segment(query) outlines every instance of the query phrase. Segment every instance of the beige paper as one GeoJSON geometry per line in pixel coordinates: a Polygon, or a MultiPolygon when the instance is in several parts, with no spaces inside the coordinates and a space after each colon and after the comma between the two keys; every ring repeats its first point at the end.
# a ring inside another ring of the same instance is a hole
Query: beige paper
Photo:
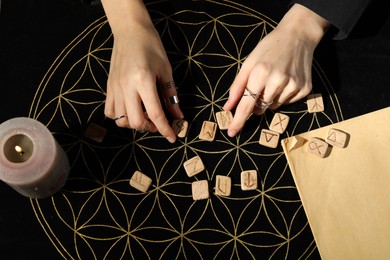
{"type": "Polygon", "coordinates": [[[330,259],[390,259],[390,107],[377,111],[282,140],[281,142],[300,196],[321,256],[323,260],[330,259]],[[306,151],[307,141],[302,142],[303,138],[307,140],[311,137],[318,137],[325,140],[328,128],[335,128],[350,134],[350,139],[346,148],[331,147],[329,157],[321,158],[306,151]]]}

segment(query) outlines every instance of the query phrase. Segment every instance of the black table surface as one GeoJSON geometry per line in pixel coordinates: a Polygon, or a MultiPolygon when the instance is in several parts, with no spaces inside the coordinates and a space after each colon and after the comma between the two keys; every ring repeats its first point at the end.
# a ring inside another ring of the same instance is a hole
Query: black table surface
{"type": "Polygon", "coordinates": [[[227,97],[228,88],[237,70],[238,60],[244,58],[255,44],[260,32],[270,32],[287,8],[287,1],[236,1],[147,1],[148,8],[165,45],[174,70],[174,76],[179,89],[181,104],[190,125],[188,136],[171,145],[157,134],[140,133],[127,129],[120,129],[103,114],[106,81],[112,44],[110,30],[101,7],[84,5],[75,0],[3,0],[0,15],[0,83],[1,89],[0,122],[15,117],[31,117],[43,122],[50,130],[67,153],[72,167],[69,180],[62,190],[50,198],[37,200],[24,197],[4,183],[0,181],[0,259],[103,259],[131,258],[194,259],[226,258],[257,259],[319,259],[320,256],[281,147],[272,149],[258,145],[260,129],[266,128],[275,112],[286,113],[291,117],[289,127],[283,138],[390,106],[390,21],[381,2],[377,1],[368,9],[350,38],[340,41],[325,38],[316,51],[313,67],[313,92],[323,94],[326,109],[323,113],[309,114],[304,100],[258,117],[251,117],[238,138],[229,138],[224,131],[218,131],[214,142],[201,141],[196,137],[204,120],[215,121],[214,113],[219,111],[227,97]],[[211,192],[209,200],[193,201],[191,195],[191,182],[207,178],[212,190],[218,174],[230,176],[233,184],[232,196],[220,197],[211,192]],[[135,170],[140,170],[152,178],[152,185],[148,192],[141,193],[129,186],[129,179],[135,170]],[[239,171],[257,169],[260,187],[255,191],[241,191],[239,171]],[[190,179],[185,173],[181,163],[195,155],[199,155],[205,163],[205,171],[190,179]],[[109,131],[101,144],[84,137],[83,133],[90,123],[97,123],[109,131]]]}

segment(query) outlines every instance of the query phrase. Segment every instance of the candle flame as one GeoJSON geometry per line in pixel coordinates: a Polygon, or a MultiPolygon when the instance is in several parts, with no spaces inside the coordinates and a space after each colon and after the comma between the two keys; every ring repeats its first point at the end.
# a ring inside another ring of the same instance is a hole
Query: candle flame
{"type": "Polygon", "coordinates": [[[21,155],[25,154],[24,153],[23,149],[21,149],[23,148],[17,145],[15,147],[15,151],[21,155]]]}

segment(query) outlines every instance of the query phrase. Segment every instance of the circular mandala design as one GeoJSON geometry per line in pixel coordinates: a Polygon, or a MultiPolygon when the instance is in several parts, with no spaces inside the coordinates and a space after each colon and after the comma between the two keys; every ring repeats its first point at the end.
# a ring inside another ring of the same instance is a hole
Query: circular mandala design
{"type": "Polygon", "coordinates": [[[285,113],[290,116],[290,125],[283,138],[342,120],[342,114],[333,90],[318,64],[313,64],[313,92],[323,93],[326,110],[322,113],[308,113],[305,101],[282,107],[277,111],[267,111],[263,116],[251,116],[240,135],[234,138],[227,137],[226,131],[218,131],[214,142],[200,141],[198,137],[203,120],[216,121],[215,113],[220,111],[228,96],[228,88],[243,62],[258,40],[274,28],[276,22],[254,10],[231,2],[191,2],[191,9],[168,10],[168,1],[147,4],[152,18],[162,38],[173,67],[175,80],[178,86],[183,110],[189,123],[188,136],[171,145],[159,135],[117,128],[114,123],[103,115],[106,83],[112,46],[112,35],[105,16],[96,20],[68,45],[50,67],[37,90],[29,115],[46,124],[66,151],[72,166],[69,180],[61,192],[47,200],[31,200],[32,207],[42,227],[61,256],[71,259],[93,259],[132,258],[143,259],[170,258],[188,259],[233,258],[249,259],[268,258],[306,258],[318,254],[302,205],[281,147],[274,149],[261,146],[258,142],[261,129],[267,128],[275,112],[285,113]],[[212,191],[210,199],[198,201],[192,200],[191,183],[196,180],[206,179],[214,187],[216,175],[230,176],[232,180],[232,192],[230,197],[216,196],[212,191]],[[152,178],[152,185],[146,193],[139,192],[129,185],[129,179],[137,169],[152,178]],[[255,191],[241,191],[240,172],[244,170],[258,171],[259,185],[255,191]],[[191,179],[187,176],[182,165],[196,154],[204,160],[205,170],[191,179]],[[97,143],[84,137],[84,133],[89,123],[97,123],[109,130],[103,142],[97,143]]]}

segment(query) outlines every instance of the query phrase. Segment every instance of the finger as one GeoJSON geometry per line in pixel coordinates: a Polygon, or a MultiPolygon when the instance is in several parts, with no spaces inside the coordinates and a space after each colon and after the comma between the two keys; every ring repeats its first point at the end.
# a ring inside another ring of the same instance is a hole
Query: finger
{"type": "MultiPolygon", "coordinates": [[[[113,119],[116,117],[115,110],[114,94],[115,92],[113,90],[110,75],[107,81],[106,94],[106,95],[104,111],[105,116],[109,118],[113,119]]],[[[111,66],[110,69],[111,71],[111,66]]]]}
{"type": "Polygon", "coordinates": [[[309,83],[305,85],[305,87],[301,89],[296,93],[287,99],[286,99],[284,103],[287,104],[293,103],[298,101],[304,98],[311,92],[312,88],[311,80],[309,83]]]}
{"type": "Polygon", "coordinates": [[[157,129],[153,122],[150,120],[146,112],[143,114],[145,114],[145,118],[144,123],[141,129],[137,129],[140,133],[149,132],[157,132],[157,129]]]}
{"type": "Polygon", "coordinates": [[[268,103],[264,101],[260,98],[259,98],[256,103],[253,112],[253,114],[257,115],[261,115],[265,113],[265,112],[273,103],[274,102],[270,102],[268,103]]]}
{"type": "Polygon", "coordinates": [[[111,57],[111,63],[110,68],[109,77],[107,81],[106,96],[105,104],[104,113],[107,117],[113,119],[118,126],[123,127],[130,127],[127,119],[127,114],[125,104],[122,98],[122,93],[120,84],[116,81],[113,81],[113,68],[115,65],[115,57],[116,52],[114,47],[111,57]]]}
{"type": "Polygon", "coordinates": [[[285,88],[289,82],[289,77],[281,73],[276,71],[271,73],[268,78],[264,88],[255,106],[254,114],[259,115],[263,114],[268,108],[273,109],[281,105],[280,100],[277,100],[277,97],[281,97],[279,96],[283,93],[291,94],[291,90],[285,88]]]}
{"type": "MultiPolygon", "coordinates": [[[[125,104],[123,100],[119,97],[118,97],[118,93],[122,93],[123,92],[119,91],[119,86],[116,86],[116,91],[114,92],[112,87],[110,87],[114,85],[108,85],[107,90],[107,95],[105,103],[105,110],[104,112],[107,117],[113,119],[117,125],[117,126],[121,127],[125,127],[128,128],[129,124],[127,118],[127,114],[125,104]]],[[[122,95],[120,94],[119,94],[120,97],[122,95]]]]}
{"type": "Polygon", "coordinates": [[[172,80],[168,80],[170,81],[165,81],[164,83],[160,84],[160,89],[162,93],[165,105],[168,111],[172,116],[175,119],[180,119],[184,118],[184,116],[180,108],[178,94],[175,82],[172,80]]]}
{"type": "Polygon", "coordinates": [[[295,97],[299,91],[295,86],[295,84],[290,82],[289,83],[279,94],[278,94],[274,97],[273,102],[270,106],[269,108],[272,109],[276,109],[280,107],[281,105],[289,103],[288,102],[288,100],[295,97]]]}
{"type": "Polygon", "coordinates": [[[144,105],[150,120],[153,122],[157,129],[168,141],[172,143],[176,141],[176,136],[167,119],[163,110],[158,93],[156,87],[149,87],[151,86],[155,86],[155,81],[149,80],[145,80],[145,85],[140,87],[143,89],[139,93],[144,105]],[[149,84],[149,86],[146,85],[149,84]]]}
{"type": "Polygon", "coordinates": [[[230,137],[234,137],[242,128],[247,120],[254,109],[258,96],[258,94],[253,92],[248,88],[246,88],[246,90],[242,96],[236,108],[235,114],[231,123],[228,130],[228,134],[230,137]]]}
{"type": "Polygon", "coordinates": [[[227,102],[224,104],[223,109],[227,111],[231,111],[237,104],[240,100],[244,91],[245,87],[247,84],[247,79],[249,75],[249,72],[248,72],[243,68],[238,74],[234,80],[230,88],[229,92],[229,96],[227,102]]]}
{"type": "MultiPolygon", "coordinates": [[[[139,95],[136,91],[136,89],[132,90],[133,89],[129,88],[128,89],[122,97],[117,99],[118,100],[122,100],[124,101],[120,103],[124,105],[125,105],[125,110],[127,115],[128,127],[134,129],[139,130],[140,128],[141,130],[144,125],[146,119],[145,118],[145,114],[142,105],[142,101],[139,95]]],[[[118,121],[117,124],[118,126],[118,121]]]]}
{"type": "MultiPolygon", "coordinates": [[[[256,67],[252,69],[252,70],[247,81],[247,86],[242,88],[249,93],[249,95],[242,91],[240,92],[235,89],[231,91],[233,96],[232,103],[237,102],[236,99],[238,99],[238,104],[236,108],[235,114],[228,130],[228,135],[233,138],[243,127],[247,119],[253,111],[256,104],[257,99],[259,95],[264,89],[264,83],[268,73],[266,70],[259,70],[260,67],[256,67]],[[240,96],[237,98],[238,94],[240,96]]],[[[245,80],[240,78],[241,85],[245,80]]],[[[240,84],[233,87],[241,88],[240,84]]],[[[243,75],[247,75],[245,71],[243,75]]]]}
{"type": "Polygon", "coordinates": [[[311,80],[306,82],[306,84],[302,87],[299,82],[290,79],[290,80],[287,85],[280,94],[275,97],[274,99],[274,103],[270,107],[271,109],[275,109],[282,105],[283,104],[288,104],[293,103],[307,96],[310,92],[312,88],[312,85],[311,80]]]}
{"type": "Polygon", "coordinates": [[[108,82],[107,84],[107,90],[105,102],[104,112],[105,116],[112,119],[116,117],[115,114],[115,110],[113,94],[111,92],[111,88],[108,87],[108,82]]]}
{"type": "Polygon", "coordinates": [[[112,75],[113,67],[115,63],[115,50],[114,48],[111,54],[111,60],[109,70],[109,75],[106,86],[106,94],[105,107],[104,111],[105,115],[109,118],[113,118],[115,117],[114,100],[114,94],[112,90],[111,83],[111,79],[112,75]]]}
{"type": "Polygon", "coordinates": [[[274,96],[279,94],[278,93],[277,88],[272,89],[272,93],[271,91],[265,91],[266,89],[265,87],[262,93],[261,93],[256,101],[253,112],[256,115],[260,115],[264,114],[267,109],[271,107],[274,103],[274,96]]]}

